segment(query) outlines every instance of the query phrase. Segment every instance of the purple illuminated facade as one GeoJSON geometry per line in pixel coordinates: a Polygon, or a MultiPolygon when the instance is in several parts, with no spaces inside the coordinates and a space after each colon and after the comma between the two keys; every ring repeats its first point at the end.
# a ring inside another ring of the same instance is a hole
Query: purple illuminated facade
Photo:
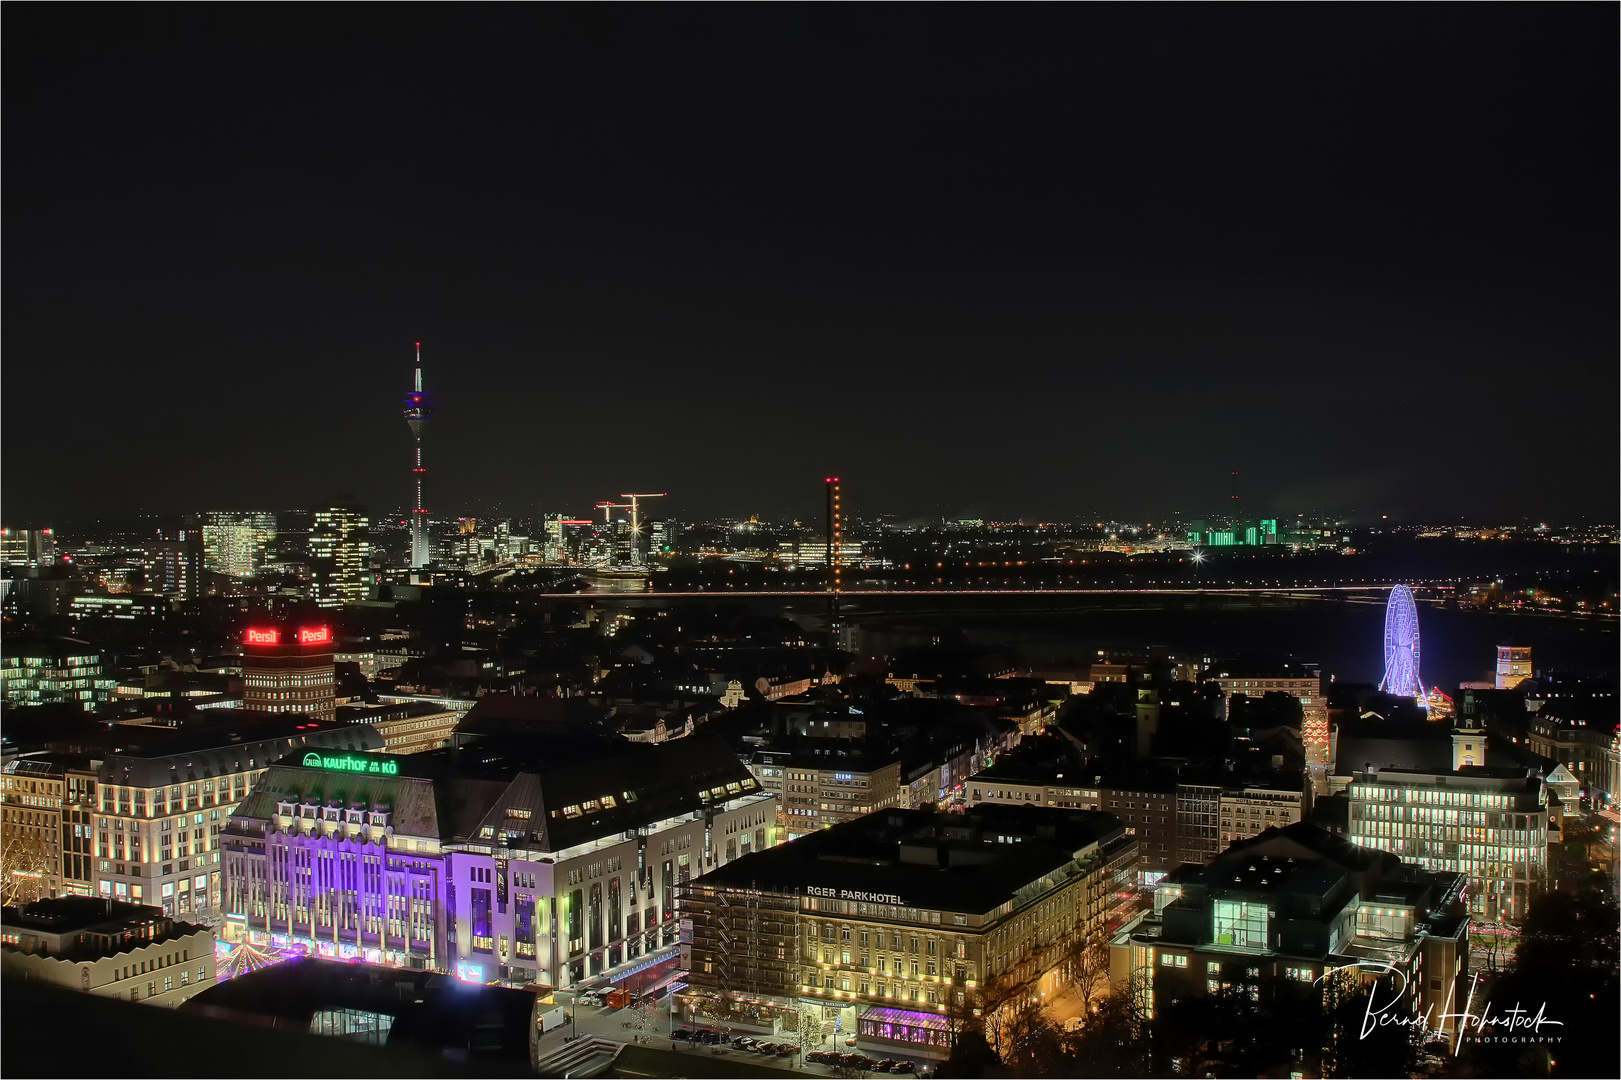
{"type": "Polygon", "coordinates": [[[746,767],[714,740],[691,737],[654,747],[603,740],[605,747],[567,748],[612,755],[601,761],[581,760],[562,750],[533,754],[533,762],[492,763],[488,756],[464,769],[452,751],[395,757],[289,758],[273,766],[234,814],[221,840],[225,853],[225,935],[230,941],[277,948],[302,948],[324,956],[454,973],[465,981],[565,986],[679,954],[676,889],[700,873],[773,841],[777,797],[761,792],[746,767]]]}
{"type": "Polygon", "coordinates": [[[1415,698],[1423,705],[1428,702],[1419,669],[1420,643],[1417,613],[1413,595],[1406,585],[1397,585],[1391,591],[1387,605],[1384,636],[1384,675],[1379,687],[1381,691],[1397,696],[1415,698]]]}

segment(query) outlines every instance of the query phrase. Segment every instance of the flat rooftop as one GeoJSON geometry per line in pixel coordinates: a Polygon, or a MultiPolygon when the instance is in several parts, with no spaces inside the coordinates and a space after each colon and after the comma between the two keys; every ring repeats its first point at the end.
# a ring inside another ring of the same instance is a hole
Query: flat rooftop
{"type": "Polygon", "coordinates": [[[695,880],[695,886],[718,886],[861,901],[983,915],[1012,900],[1020,889],[1063,867],[1088,847],[1127,840],[1124,827],[1113,815],[1092,811],[1021,805],[1008,807],[981,804],[968,814],[945,814],[930,810],[890,810],[867,815],[740,858],[695,880]]]}

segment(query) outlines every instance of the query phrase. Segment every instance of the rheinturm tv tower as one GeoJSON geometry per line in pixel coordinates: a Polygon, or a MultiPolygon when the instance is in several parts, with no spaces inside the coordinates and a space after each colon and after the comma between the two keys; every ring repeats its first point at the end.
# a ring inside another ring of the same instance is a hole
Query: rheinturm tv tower
{"type": "Polygon", "coordinates": [[[427,567],[431,560],[427,512],[423,499],[423,484],[425,473],[422,451],[422,437],[425,423],[433,418],[434,410],[433,394],[424,390],[421,363],[421,342],[417,342],[414,388],[404,398],[404,416],[411,430],[415,443],[415,462],[413,470],[415,501],[410,522],[411,550],[411,568],[416,569],[427,567]]]}

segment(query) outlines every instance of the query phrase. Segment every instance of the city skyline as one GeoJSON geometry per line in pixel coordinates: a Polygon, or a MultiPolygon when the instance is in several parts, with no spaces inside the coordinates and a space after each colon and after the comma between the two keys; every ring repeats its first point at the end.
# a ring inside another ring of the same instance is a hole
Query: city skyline
{"type": "Polygon", "coordinates": [[[254,28],[222,14],[120,13],[91,28],[48,8],[18,13],[11,43],[13,196],[31,210],[10,220],[9,339],[15,357],[5,418],[7,517],[40,519],[228,505],[404,504],[397,390],[423,340],[435,390],[433,506],[581,506],[624,489],[675,491],[690,516],[775,511],[804,477],[856,476],[851,506],[925,518],[957,506],[985,516],[1213,513],[1237,469],[1255,511],[1509,520],[1610,514],[1616,482],[1615,260],[1602,238],[1615,215],[1612,20],[1603,8],[1447,12],[1124,8],[999,14],[972,8],[796,12],[510,12],[510,21],[415,10],[382,29],[335,12],[314,23],[288,8],[254,28]],[[91,435],[60,441],[34,400],[58,370],[121,389],[133,372],[161,407],[98,412],[91,435]],[[1559,440],[1521,439],[1496,454],[1497,408],[1531,400],[1558,420],[1559,440]]]}

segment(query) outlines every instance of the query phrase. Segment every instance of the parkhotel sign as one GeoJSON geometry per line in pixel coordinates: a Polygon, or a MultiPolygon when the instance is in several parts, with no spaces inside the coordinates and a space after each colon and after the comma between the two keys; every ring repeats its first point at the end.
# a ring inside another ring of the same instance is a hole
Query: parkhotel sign
{"type": "Polygon", "coordinates": [[[807,887],[806,892],[810,896],[898,906],[907,906],[899,896],[892,894],[882,894],[851,890],[816,887],[807,887]]]}

